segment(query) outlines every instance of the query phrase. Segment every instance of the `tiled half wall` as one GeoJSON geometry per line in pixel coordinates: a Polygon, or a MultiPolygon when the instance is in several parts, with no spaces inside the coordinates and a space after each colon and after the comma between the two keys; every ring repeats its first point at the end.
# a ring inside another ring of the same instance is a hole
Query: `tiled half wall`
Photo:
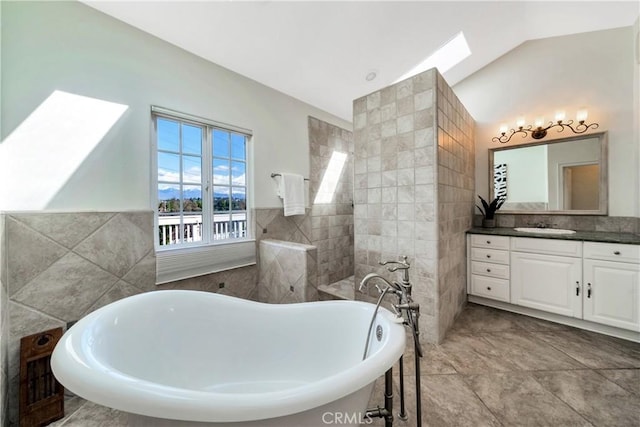
{"type": "Polygon", "coordinates": [[[318,300],[317,283],[317,250],[315,246],[270,239],[262,239],[259,244],[260,267],[259,272],[259,301],[270,303],[298,303],[318,300]]]}

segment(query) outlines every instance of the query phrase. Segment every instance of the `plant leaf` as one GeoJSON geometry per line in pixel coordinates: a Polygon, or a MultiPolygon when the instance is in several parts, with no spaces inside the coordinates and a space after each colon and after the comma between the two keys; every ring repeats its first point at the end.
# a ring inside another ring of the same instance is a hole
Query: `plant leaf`
{"type": "Polygon", "coordinates": [[[483,206],[485,210],[485,213],[489,211],[489,205],[482,197],[478,195],[478,197],[482,203],[483,206]]]}

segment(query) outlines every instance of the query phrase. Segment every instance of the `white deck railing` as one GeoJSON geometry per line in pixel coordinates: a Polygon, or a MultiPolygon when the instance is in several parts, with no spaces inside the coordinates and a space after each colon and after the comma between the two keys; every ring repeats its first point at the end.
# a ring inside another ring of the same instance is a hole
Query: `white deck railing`
{"type": "MultiPolygon", "coordinates": [[[[213,232],[213,240],[221,240],[233,238],[247,237],[247,226],[246,213],[233,213],[230,221],[228,214],[214,215],[213,232]]],[[[180,235],[180,215],[160,214],[158,220],[160,245],[163,246],[179,243],[180,235]]],[[[184,232],[183,239],[184,242],[195,242],[202,241],[203,230],[202,215],[198,214],[192,214],[190,215],[184,214],[182,223],[184,232]]]]}

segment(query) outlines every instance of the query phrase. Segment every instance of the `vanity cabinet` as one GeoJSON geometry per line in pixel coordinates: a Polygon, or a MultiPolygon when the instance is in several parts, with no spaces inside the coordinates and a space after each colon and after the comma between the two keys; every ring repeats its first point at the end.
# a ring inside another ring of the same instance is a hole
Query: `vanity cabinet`
{"type": "Polygon", "coordinates": [[[471,235],[470,242],[470,292],[483,297],[506,302],[510,302],[510,290],[509,279],[510,275],[509,260],[509,237],[503,236],[495,236],[471,235]]]}
{"type": "Polygon", "coordinates": [[[585,242],[584,247],[583,279],[584,283],[583,306],[583,318],[590,321],[630,330],[640,331],[640,246],[585,242]]]}
{"type": "Polygon", "coordinates": [[[581,290],[582,270],[582,242],[576,241],[565,241],[525,238],[511,238],[511,303],[566,316],[581,318],[582,314],[581,290]]]}
{"type": "Polygon", "coordinates": [[[640,341],[640,256],[640,245],[604,243],[586,241],[470,234],[468,238],[468,286],[469,300],[475,302],[568,324],[574,326],[640,341]]]}

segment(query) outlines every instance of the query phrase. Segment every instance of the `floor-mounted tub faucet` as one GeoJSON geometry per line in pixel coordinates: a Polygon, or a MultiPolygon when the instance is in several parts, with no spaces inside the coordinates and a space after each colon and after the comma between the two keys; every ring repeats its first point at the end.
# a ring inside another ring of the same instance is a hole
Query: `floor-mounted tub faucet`
{"type": "Polygon", "coordinates": [[[388,272],[393,272],[401,270],[402,272],[401,284],[407,294],[411,295],[411,286],[409,278],[409,272],[410,264],[407,260],[407,256],[403,256],[401,261],[396,261],[392,260],[388,261],[380,261],[379,264],[384,266],[390,264],[393,266],[387,267],[388,272]]]}
{"type": "MultiPolygon", "coordinates": [[[[402,256],[402,261],[379,261],[380,266],[391,265],[386,269],[390,272],[402,271],[402,277],[400,282],[390,282],[378,273],[367,274],[362,280],[358,288],[360,292],[367,288],[368,283],[374,279],[387,285],[383,289],[377,284],[375,285],[380,295],[377,302],[373,317],[369,326],[363,359],[366,358],[369,341],[376,314],[382,301],[388,293],[394,293],[398,298],[398,304],[390,304],[395,313],[411,331],[414,339],[414,350],[416,385],[416,417],[417,427],[421,426],[420,366],[419,359],[423,354],[419,339],[419,304],[414,302],[411,296],[411,284],[409,278],[409,271],[410,265],[406,256],[402,256]]],[[[367,415],[385,418],[385,427],[393,425],[393,419],[391,412],[391,400],[387,401],[387,396],[392,396],[391,387],[391,369],[385,377],[385,409],[367,410],[367,415]]],[[[403,357],[401,356],[399,361],[400,377],[400,408],[399,419],[407,420],[404,403],[404,381],[403,357]]]]}

